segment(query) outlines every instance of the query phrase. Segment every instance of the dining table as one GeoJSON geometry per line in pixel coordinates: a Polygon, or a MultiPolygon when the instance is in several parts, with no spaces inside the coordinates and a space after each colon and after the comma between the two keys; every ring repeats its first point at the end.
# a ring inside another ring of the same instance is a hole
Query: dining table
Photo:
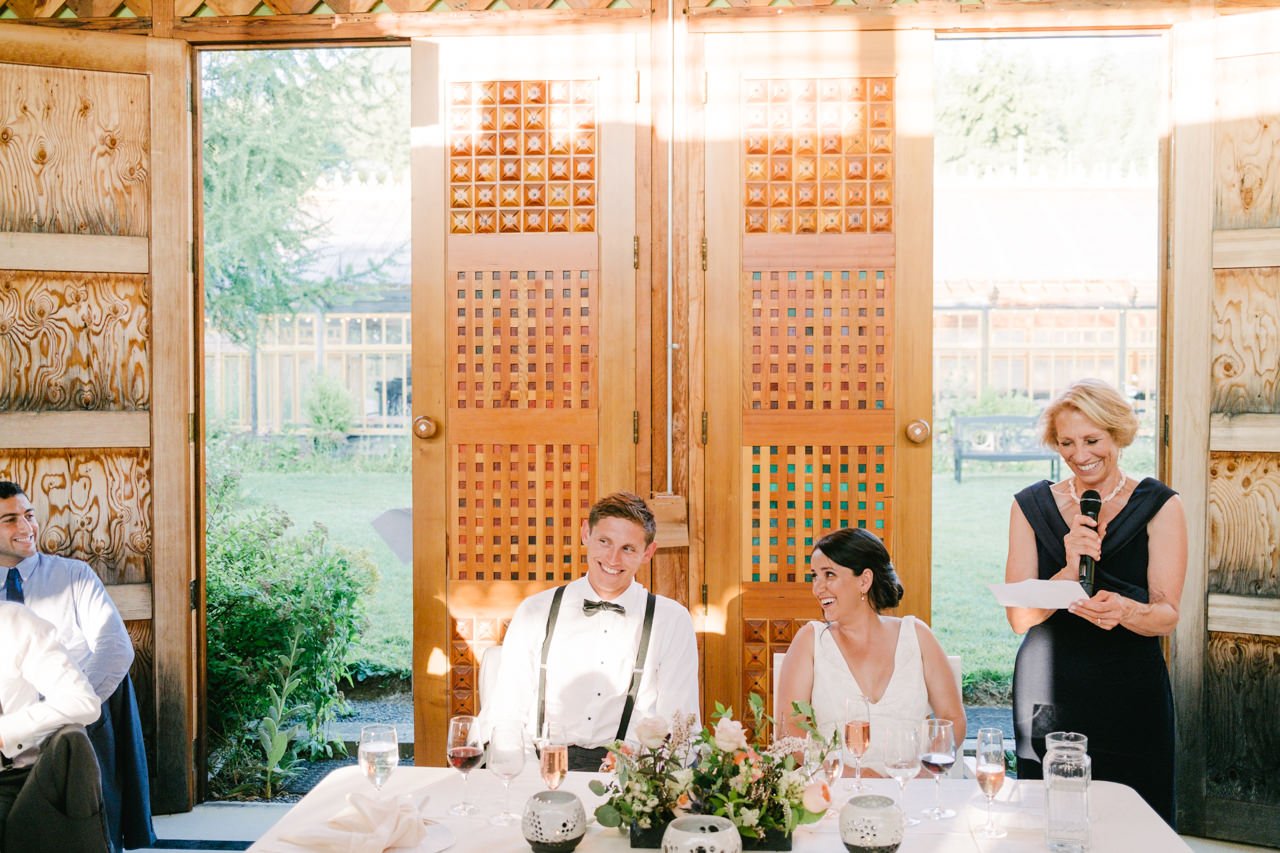
{"type": "MultiPolygon", "coordinates": [[[[316,832],[347,805],[349,795],[391,798],[406,794],[421,804],[420,814],[433,831],[417,847],[390,849],[426,853],[445,850],[491,853],[530,851],[519,822],[500,826],[491,822],[506,802],[501,781],[484,768],[472,771],[465,785],[458,770],[438,767],[398,767],[378,792],[356,765],[332,771],[249,849],[258,853],[290,853],[334,847],[296,841],[316,838],[316,832]],[[455,816],[449,811],[465,794],[467,800],[479,808],[475,815],[455,816]]],[[[943,806],[957,812],[955,817],[933,821],[921,813],[935,802],[934,780],[922,778],[909,782],[901,796],[896,782],[888,779],[863,779],[864,793],[884,794],[899,802],[906,814],[921,818],[921,823],[906,828],[899,853],[1028,853],[1045,850],[1045,791],[1041,781],[1007,779],[993,802],[993,819],[1008,834],[1002,839],[985,839],[977,834],[986,821],[987,803],[974,780],[943,778],[939,794],[943,806]]],[[[1186,843],[1128,786],[1095,780],[1090,786],[1091,853],[1131,853],[1135,851],[1190,851],[1186,843]]],[[[589,790],[592,779],[609,780],[606,774],[569,772],[559,788],[581,797],[590,824],[577,850],[586,853],[618,853],[630,849],[628,837],[616,827],[604,827],[594,820],[593,811],[605,799],[589,790]]],[[[840,853],[845,849],[839,834],[836,812],[854,793],[852,779],[845,778],[833,787],[833,807],[825,820],[799,827],[792,840],[795,853],[840,853]]],[[[509,784],[510,811],[520,814],[528,797],[546,788],[533,761],[509,784]]]]}

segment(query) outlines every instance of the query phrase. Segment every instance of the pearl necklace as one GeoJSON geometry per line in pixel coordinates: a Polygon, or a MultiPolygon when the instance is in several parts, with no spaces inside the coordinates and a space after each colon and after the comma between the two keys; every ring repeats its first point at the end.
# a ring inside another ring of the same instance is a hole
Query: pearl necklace
{"type": "MultiPolygon", "coordinates": [[[[1101,499],[1100,503],[1104,505],[1117,496],[1127,483],[1128,477],[1122,470],[1121,477],[1116,487],[1106,496],[1101,499]]],[[[1069,493],[1072,500],[1079,505],[1081,499],[1077,494],[1075,488],[1075,478],[1074,476],[1068,481],[1069,493]]]]}

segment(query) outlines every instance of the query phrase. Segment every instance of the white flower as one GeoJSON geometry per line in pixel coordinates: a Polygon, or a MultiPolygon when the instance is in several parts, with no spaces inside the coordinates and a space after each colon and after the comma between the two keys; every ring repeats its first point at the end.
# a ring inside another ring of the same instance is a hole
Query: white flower
{"type": "Polygon", "coordinates": [[[730,751],[747,748],[747,742],[742,723],[723,716],[716,725],[714,736],[715,745],[721,750],[730,751]]]}
{"type": "Polygon", "coordinates": [[[819,813],[825,811],[831,804],[831,793],[825,781],[820,781],[809,784],[804,790],[802,802],[805,809],[810,812],[819,813]]]}
{"type": "Polygon", "coordinates": [[[756,809],[749,809],[745,808],[741,810],[739,817],[739,825],[743,827],[753,827],[757,825],[760,814],[760,810],[756,809]]]}
{"type": "Polygon", "coordinates": [[[650,749],[655,749],[662,745],[669,732],[669,727],[666,721],[659,717],[652,716],[641,719],[636,728],[636,735],[643,746],[650,749]]]}

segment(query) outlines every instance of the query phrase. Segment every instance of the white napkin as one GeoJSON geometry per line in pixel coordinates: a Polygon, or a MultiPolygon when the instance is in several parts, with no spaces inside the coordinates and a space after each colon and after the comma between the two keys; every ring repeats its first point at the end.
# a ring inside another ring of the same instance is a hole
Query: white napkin
{"type": "Polygon", "coordinates": [[[417,848],[427,835],[427,825],[422,814],[428,796],[406,794],[393,797],[373,797],[358,793],[349,793],[346,797],[347,805],[322,826],[293,832],[280,840],[312,850],[330,853],[380,853],[393,848],[417,848]]]}

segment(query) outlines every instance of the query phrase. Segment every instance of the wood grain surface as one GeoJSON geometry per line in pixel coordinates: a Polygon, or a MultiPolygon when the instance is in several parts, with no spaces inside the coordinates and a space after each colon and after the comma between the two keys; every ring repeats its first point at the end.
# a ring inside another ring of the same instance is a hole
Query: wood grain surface
{"type": "Polygon", "coordinates": [[[1209,592],[1257,596],[1280,596],[1280,457],[1275,454],[1238,453],[1212,453],[1210,459],[1209,512],[1209,592]]]}
{"type": "Polygon", "coordinates": [[[92,566],[105,583],[138,583],[152,580],[151,549],[152,537],[151,458],[149,449],[93,448],[69,451],[0,450],[0,478],[21,483],[33,502],[40,525],[40,549],[45,552],[83,560],[92,566]]]}
{"type": "Polygon", "coordinates": [[[149,297],[146,277],[137,275],[44,273],[0,270],[0,362],[6,367],[0,374],[0,411],[138,411],[150,408],[151,382],[148,354],[150,331],[149,297]]]}
{"type": "Polygon", "coordinates": [[[1280,765],[1280,740],[1275,723],[1275,709],[1280,706],[1280,638],[1224,633],[1209,634],[1206,658],[1206,702],[1212,713],[1206,715],[1206,743],[1207,761],[1205,787],[1207,795],[1231,800],[1280,806],[1280,780],[1275,771],[1280,765]]]}
{"type": "Polygon", "coordinates": [[[1216,64],[1216,115],[1215,128],[1214,227],[1218,229],[1270,228],[1280,225],[1280,87],[1257,84],[1261,80],[1280,79],[1280,53],[1220,59],[1216,64]]]}
{"type": "Polygon", "coordinates": [[[1212,412],[1230,414],[1255,413],[1280,413],[1280,316],[1280,267],[1217,270],[1214,274],[1212,345],[1212,412]]]}
{"type": "Polygon", "coordinates": [[[107,235],[142,236],[149,234],[150,148],[148,142],[149,106],[146,76],[0,64],[0,230],[107,235]]]}

